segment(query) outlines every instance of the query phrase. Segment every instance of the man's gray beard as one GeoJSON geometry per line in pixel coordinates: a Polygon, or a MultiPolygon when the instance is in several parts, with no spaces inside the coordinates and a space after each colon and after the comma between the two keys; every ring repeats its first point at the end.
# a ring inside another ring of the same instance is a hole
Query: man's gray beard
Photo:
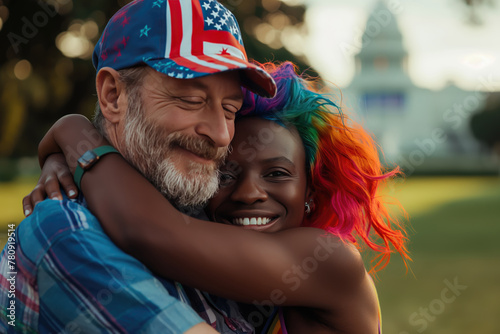
{"type": "Polygon", "coordinates": [[[139,94],[130,94],[129,99],[129,109],[127,113],[124,134],[125,143],[122,154],[136,168],[167,198],[178,208],[186,210],[202,207],[217,192],[219,183],[218,176],[218,168],[227,154],[227,148],[215,148],[205,140],[191,137],[175,132],[167,135],[161,127],[147,120],[141,106],[141,98],[139,94]],[[209,165],[192,161],[188,162],[188,176],[177,169],[171,157],[173,143],[180,143],[189,145],[200,154],[207,154],[206,158],[213,158],[216,163],[209,165]]]}

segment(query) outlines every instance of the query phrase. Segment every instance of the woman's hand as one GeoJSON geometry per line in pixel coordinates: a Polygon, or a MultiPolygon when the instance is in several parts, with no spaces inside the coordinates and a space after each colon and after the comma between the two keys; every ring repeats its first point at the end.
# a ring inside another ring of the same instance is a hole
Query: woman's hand
{"type": "Polygon", "coordinates": [[[73,180],[73,177],[62,153],[55,153],[50,155],[45,159],[39,180],[33,191],[23,198],[23,208],[25,216],[29,216],[33,212],[33,208],[47,197],[54,199],[62,200],[61,186],[63,188],[69,198],[74,198],[77,196],[78,190],[73,180]]]}
{"type": "Polygon", "coordinates": [[[73,198],[77,196],[78,190],[73,180],[72,173],[76,167],[77,159],[86,151],[101,145],[109,145],[106,140],[102,137],[87,118],[81,115],[67,115],[58,120],[49,130],[40,143],[38,148],[40,166],[42,167],[42,172],[38,182],[34,190],[23,199],[23,207],[25,216],[29,216],[33,212],[33,208],[47,197],[54,199],[62,199],[60,187],[62,186],[69,198],[73,198]]]}

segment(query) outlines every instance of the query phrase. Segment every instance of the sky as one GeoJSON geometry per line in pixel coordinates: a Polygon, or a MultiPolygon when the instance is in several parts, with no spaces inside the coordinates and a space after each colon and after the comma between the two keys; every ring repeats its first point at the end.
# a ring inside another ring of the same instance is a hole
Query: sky
{"type": "MultiPolygon", "coordinates": [[[[479,26],[468,23],[468,9],[462,0],[386,0],[386,4],[396,18],[403,36],[403,42],[409,54],[408,61],[409,75],[415,84],[422,87],[439,90],[449,82],[467,90],[500,90],[500,1],[490,0],[492,5],[486,4],[479,7],[477,13],[482,22],[479,26]]],[[[307,57],[310,63],[325,79],[341,87],[349,86],[354,74],[354,51],[346,52],[345,45],[355,46],[363,34],[367,20],[378,0],[288,0],[287,2],[300,1],[307,5],[306,20],[308,35],[303,41],[307,57]]]]}

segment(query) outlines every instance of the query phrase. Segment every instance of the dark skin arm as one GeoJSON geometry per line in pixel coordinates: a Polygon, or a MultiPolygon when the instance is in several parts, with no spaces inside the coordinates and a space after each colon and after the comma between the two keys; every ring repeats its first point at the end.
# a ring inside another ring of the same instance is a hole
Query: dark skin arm
{"type": "MultiPolygon", "coordinates": [[[[280,305],[301,306],[320,310],[326,314],[334,314],[346,303],[352,304],[366,287],[366,273],[360,255],[353,247],[318,229],[310,228],[296,228],[270,234],[244,230],[239,227],[212,223],[192,218],[179,212],[144,178],[118,154],[108,154],[89,171],[84,174],[81,185],[90,209],[98,217],[106,232],[118,246],[137,258],[158,274],[223,297],[249,303],[267,301],[280,305]]],[[[73,173],[76,165],[75,151],[82,146],[86,152],[90,142],[84,135],[96,131],[86,118],[71,116],[57,122],[40,144],[41,163],[45,162],[43,157],[59,151],[58,144],[64,142],[62,150],[68,158],[68,163],[73,173]]],[[[92,136],[92,147],[108,144],[105,139],[92,136]]],[[[360,306],[366,301],[359,297],[360,306]]]]}

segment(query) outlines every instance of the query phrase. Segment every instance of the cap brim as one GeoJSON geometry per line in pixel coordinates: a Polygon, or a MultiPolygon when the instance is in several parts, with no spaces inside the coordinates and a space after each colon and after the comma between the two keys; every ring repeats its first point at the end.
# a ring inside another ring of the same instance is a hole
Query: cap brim
{"type": "Polygon", "coordinates": [[[270,98],[275,97],[277,89],[274,79],[266,71],[255,65],[251,64],[248,68],[240,70],[242,74],[241,77],[242,81],[242,85],[251,91],[263,97],[270,98]]]}
{"type": "Polygon", "coordinates": [[[231,66],[224,70],[213,72],[207,72],[197,71],[177,64],[174,59],[144,59],[143,62],[157,71],[173,78],[187,79],[200,77],[228,71],[240,71],[241,75],[242,86],[263,97],[270,98],[276,95],[277,88],[273,78],[266,71],[255,64],[246,62],[245,66],[241,66],[241,60],[237,66],[231,66]]]}

